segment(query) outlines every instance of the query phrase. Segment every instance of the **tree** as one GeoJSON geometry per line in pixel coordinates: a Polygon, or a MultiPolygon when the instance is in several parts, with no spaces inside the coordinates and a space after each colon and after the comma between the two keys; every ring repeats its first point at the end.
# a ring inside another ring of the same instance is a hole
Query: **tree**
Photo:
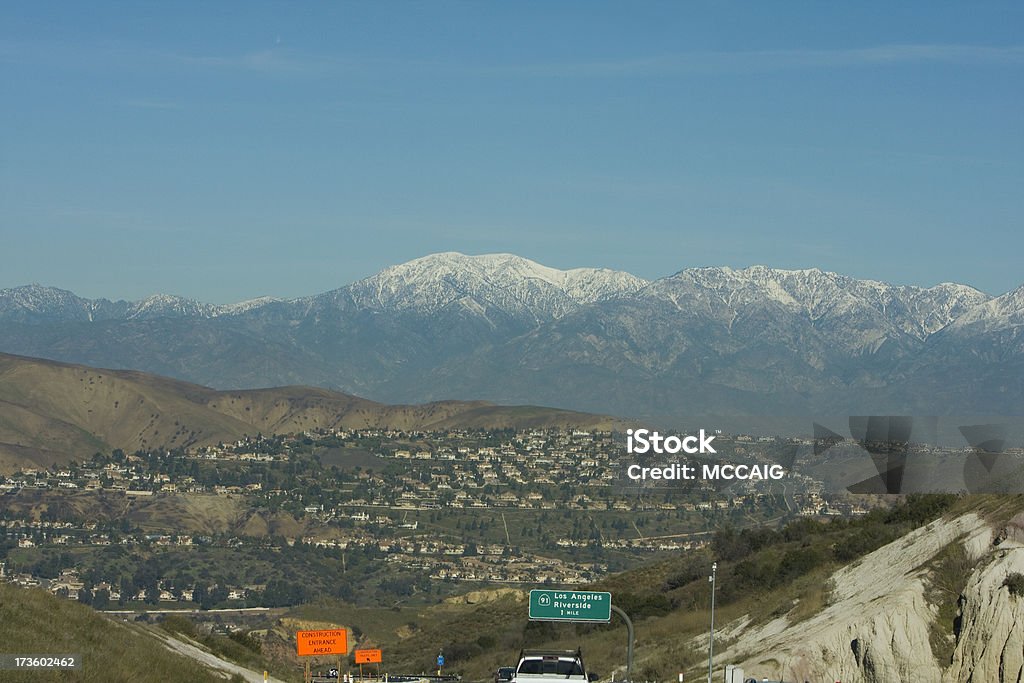
{"type": "Polygon", "coordinates": [[[93,608],[97,610],[103,610],[108,608],[110,601],[110,592],[106,589],[99,589],[93,594],[92,603],[93,608]]]}
{"type": "Polygon", "coordinates": [[[210,601],[209,590],[206,584],[198,583],[194,586],[193,593],[193,602],[199,604],[201,609],[206,610],[211,608],[214,604],[210,601]]]}
{"type": "Polygon", "coordinates": [[[291,582],[281,579],[276,579],[268,582],[261,598],[262,607],[284,607],[298,605],[307,600],[306,589],[300,584],[291,582]]]}

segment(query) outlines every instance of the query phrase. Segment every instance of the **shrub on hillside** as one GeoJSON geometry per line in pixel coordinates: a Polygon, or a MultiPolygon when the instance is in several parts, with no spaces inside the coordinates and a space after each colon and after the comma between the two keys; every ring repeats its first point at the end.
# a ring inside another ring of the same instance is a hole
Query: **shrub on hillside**
{"type": "Polygon", "coordinates": [[[260,639],[246,632],[240,631],[228,632],[228,638],[256,654],[260,654],[262,650],[262,644],[260,639]]]}
{"type": "Polygon", "coordinates": [[[184,616],[171,614],[173,615],[166,615],[160,622],[160,627],[171,633],[177,633],[193,639],[199,638],[194,623],[184,616]]]}
{"type": "Polygon", "coordinates": [[[893,507],[888,514],[887,524],[896,524],[902,522],[908,522],[916,527],[921,526],[939,517],[947,511],[958,499],[957,494],[909,494],[902,504],[893,507]]]}
{"type": "Polygon", "coordinates": [[[653,616],[662,616],[672,611],[674,607],[673,601],[662,593],[638,594],[620,592],[615,595],[615,604],[622,609],[634,619],[640,619],[653,616]]]}
{"type": "Polygon", "coordinates": [[[1024,574],[1014,572],[1007,576],[1002,585],[1008,588],[1011,595],[1018,596],[1024,596],[1024,574]]]}
{"type": "Polygon", "coordinates": [[[662,587],[665,591],[677,589],[699,579],[704,580],[710,569],[711,560],[702,553],[682,556],[675,566],[675,570],[666,577],[662,587]]]}
{"type": "Polygon", "coordinates": [[[781,560],[775,580],[775,584],[781,584],[802,576],[827,563],[830,559],[827,551],[823,548],[815,546],[797,548],[788,552],[781,560]]]}
{"type": "Polygon", "coordinates": [[[857,527],[839,543],[834,546],[833,553],[836,560],[842,563],[849,562],[875,550],[899,537],[899,530],[878,523],[871,525],[864,524],[857,527]]]}

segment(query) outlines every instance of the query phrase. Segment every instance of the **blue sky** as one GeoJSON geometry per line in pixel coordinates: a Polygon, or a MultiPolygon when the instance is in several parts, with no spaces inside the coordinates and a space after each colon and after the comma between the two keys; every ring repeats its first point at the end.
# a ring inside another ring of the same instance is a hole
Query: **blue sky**
{"type": "Polygon", "coordinates": [[[652,278],[703,265],[811,267],[914,285],[957,280],[997,294],[1023,284],[1024,142],[1024,3],[458,2],[150,3],[66,2],[0,4],[0,288],[39,281],[91,297],[134,298],[161,291],[221,303],[262,295],[297,296],[332,289],[391,265],[436,251],[513,252],[555,267],[606,266],[652,278]]]}

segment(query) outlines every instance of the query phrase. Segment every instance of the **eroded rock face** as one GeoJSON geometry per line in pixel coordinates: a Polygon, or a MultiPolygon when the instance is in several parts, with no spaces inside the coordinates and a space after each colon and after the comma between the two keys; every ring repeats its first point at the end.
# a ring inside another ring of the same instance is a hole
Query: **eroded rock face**
{"type": "Polygon", "coordinates": [[[971,557],[991,547],[992,529],[978,515],[970,514],[951,520],[942,520],[917,530],[833,574],[830,604],[816,615],[800,623],[780,625],[777,620],[765,627],[748,629],[722,656],[723,663],[741,660],[745,673],[782,680],[826,680],[847,683],[938,683],[943,678],[943,666],[932,653],[929,630],[938,610],[927,601],[929,573],[925,566],[952,543],[964,543],[971,557]]]}
{"type": "Polygon", "coordinates": [[[1024,573],[1024,513],[996,529],[978,515],[968,514],[952,520],[941,520],[915,531],[834,573],[830,604],[815,616],[792,625],[784,617],[763,625],[736,629],[737,639],[715,659],[721,664],[739,662],[750,675],[778,680],[824,680],[851,683],[1019,683],[1024,680],[1024,596],[1012,596],[1003,583],[1010,573],[1024,573]],[[961,544],[974,566],[961,597],[953,662],[938,660],[932,651],[930,635],[939,610],[928,601],[929,563],[951,544],[961,544]]]}
{"type": "Polygon", "coordinates": [[[952,662],[942,679],[944,683],[1017,683],[1024,680],[1024,596],[1013,595],[1003,583],[1010,573],[1024,573],[1024,544],[1021,540],[1021,524],[1024,520],[1024,515],[1019,515],[995,537],[999,545],[993,545],[972,574],[960,599],[959,630],[952,662]]]}
{"type": "Polygon", "coordinates": [[[497,588],[494,589],[474,591],[458,596],[445,599],[444,603],[453,604],[480,604],[492,602],[499,600],[507,596],[512,596],[515,600],[520,602],[525,599],[525,592],[519,589],[511,588],[497,588]]]}

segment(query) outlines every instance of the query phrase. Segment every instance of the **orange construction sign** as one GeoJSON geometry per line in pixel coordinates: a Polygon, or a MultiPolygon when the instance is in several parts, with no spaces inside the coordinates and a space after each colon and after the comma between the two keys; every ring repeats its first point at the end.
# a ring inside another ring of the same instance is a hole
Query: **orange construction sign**
{"type": "Polygon", "coordinates": [[[348,650],[347,639],[347,631],[343,629],[303,631],[296,632],[297,654],[302,656],[347,654],[348,650]]]}
{"type": "Polygon", "coordinates": [[[354,650],[355,664],[382,663],[382,649],[368,649],[358,650],[354,650]]]}

